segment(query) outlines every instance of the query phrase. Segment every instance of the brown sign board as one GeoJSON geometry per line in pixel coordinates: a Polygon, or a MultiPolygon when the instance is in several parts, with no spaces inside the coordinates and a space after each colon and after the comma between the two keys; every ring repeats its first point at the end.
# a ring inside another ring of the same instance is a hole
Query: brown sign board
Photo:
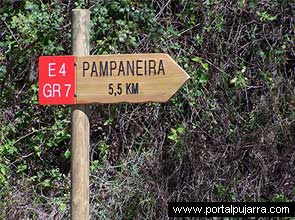
{"type": "Polygon", "coordinates": [[[171,97],[183,84],[189,77],[187,73],[168,55],[163,53],[153,53],[149,54],[125,54],[109,55],[87,56],[76,56],[75,64],[76,66],[76,104],[99,103],[123,103],[165,102],[168,101],[171,97]]]}

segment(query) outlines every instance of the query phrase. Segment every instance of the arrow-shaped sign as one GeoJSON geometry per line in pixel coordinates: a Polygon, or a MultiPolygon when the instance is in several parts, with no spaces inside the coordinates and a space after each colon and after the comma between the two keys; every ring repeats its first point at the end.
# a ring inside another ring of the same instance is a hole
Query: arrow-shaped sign
{"type": "Polygon", "coordinates": [[[50,61],[50,57],[41,57],[39,61],[40,70],[39,77],[39,100],[40,104],[75,104],[98,103],[119,103],[123,102],[130,103],[159,102],[167,102],[171,97],[182,85],[189,77],[187,73],[167,54],[122,54],[117,55],[79,56],[75,56],[75,73],[66,72],[72,68],[66,66],[67,61],[55,61],[56,57],[62,59],[64,56],[55,57],[50,61]],[[64,79],[64,78],[71,77],[75,85],[72,86],[68,83],[58,86],[58,81],[50,87],[46,82],[48,77],[52,82],[54,76],[64,79]],[[73,100],[72,94],[74,94],[74,102],[68,101],[63,103],[66,98],[73,100]],[[47,90],[43,88],[47,84],[47,90]],[[47,59],[47,63],[43,61],[47,59]],[[43,75],[47,77],[45,80],[43,75]],[[61,98],[63,96],[67,97],[61,98]]]}

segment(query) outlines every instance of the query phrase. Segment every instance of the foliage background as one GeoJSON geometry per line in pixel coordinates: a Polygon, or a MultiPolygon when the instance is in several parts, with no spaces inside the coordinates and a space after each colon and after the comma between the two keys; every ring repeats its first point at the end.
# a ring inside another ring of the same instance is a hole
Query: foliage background
{"type": "Polygon", "coordinates": [[[38,57],[42,55],[59,55],[70,54],[70,13],[73,8],[88,8],[91,12],[91,54],[135,53],[140,52],[162,52],[170,54],[191,76],[191,80],[166,104],[116,105],[91,105],[90,119],[91,123],[91,219],[167,219],[167,201],[294,201],[295,197],[295,142],[294,55],[295,4],[293,0],[238,0],[234,1],[218,0],[143,0],[67,1],[56,0],[42,1],[11,1],[3,0],[0,9],[0,122],[0,219],[69,219],[70,106],[39,106],[37,98],[38,57]]]}

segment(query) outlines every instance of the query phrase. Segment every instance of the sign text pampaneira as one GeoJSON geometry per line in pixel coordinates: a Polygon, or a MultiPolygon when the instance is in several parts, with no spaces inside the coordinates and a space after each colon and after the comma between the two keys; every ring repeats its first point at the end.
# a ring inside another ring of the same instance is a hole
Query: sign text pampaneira
{"type": "Polygon", "coordinates": [[[82,71],[83,77],[88,76],[92,77],[96,77],[129,76],[150,76],[165,75],[165,68],[163,60],[158,60],[158,62],[155,60],[145,60],[139,59],[137,60],[129,60],[113,61],[115,60],[107,61],[92,61],[94,62],[83,61],[83,67],[82,71]]]}

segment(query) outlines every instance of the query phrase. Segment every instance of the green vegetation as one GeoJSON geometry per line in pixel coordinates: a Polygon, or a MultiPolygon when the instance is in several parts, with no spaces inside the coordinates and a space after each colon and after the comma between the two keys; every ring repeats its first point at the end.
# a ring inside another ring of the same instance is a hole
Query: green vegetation
{"type": "Polygon", "coordinates": [[[169,102],[164,104],[153,103],[137,105],[92,105],[89,115],[91,124],[91,205],[90,209],[92,219],[167,219],[166,206],[168,201],[295,201],[295,150],[295,100],[294,96],[295,74],[295,1],[289,0],[258,1],[194,0],[154,1],[143,0],[69,1],[7,1],[0,2],[0,181],[0,219],[69,219],[70,179],[70,106],[38,106],[38,57],[42,55],[61,55],[70,54],[70,13],[73,8],[89,8],[91,12],[91,54],[100,54],[162,52],[171,55],[192,77],[169,102]]]}

